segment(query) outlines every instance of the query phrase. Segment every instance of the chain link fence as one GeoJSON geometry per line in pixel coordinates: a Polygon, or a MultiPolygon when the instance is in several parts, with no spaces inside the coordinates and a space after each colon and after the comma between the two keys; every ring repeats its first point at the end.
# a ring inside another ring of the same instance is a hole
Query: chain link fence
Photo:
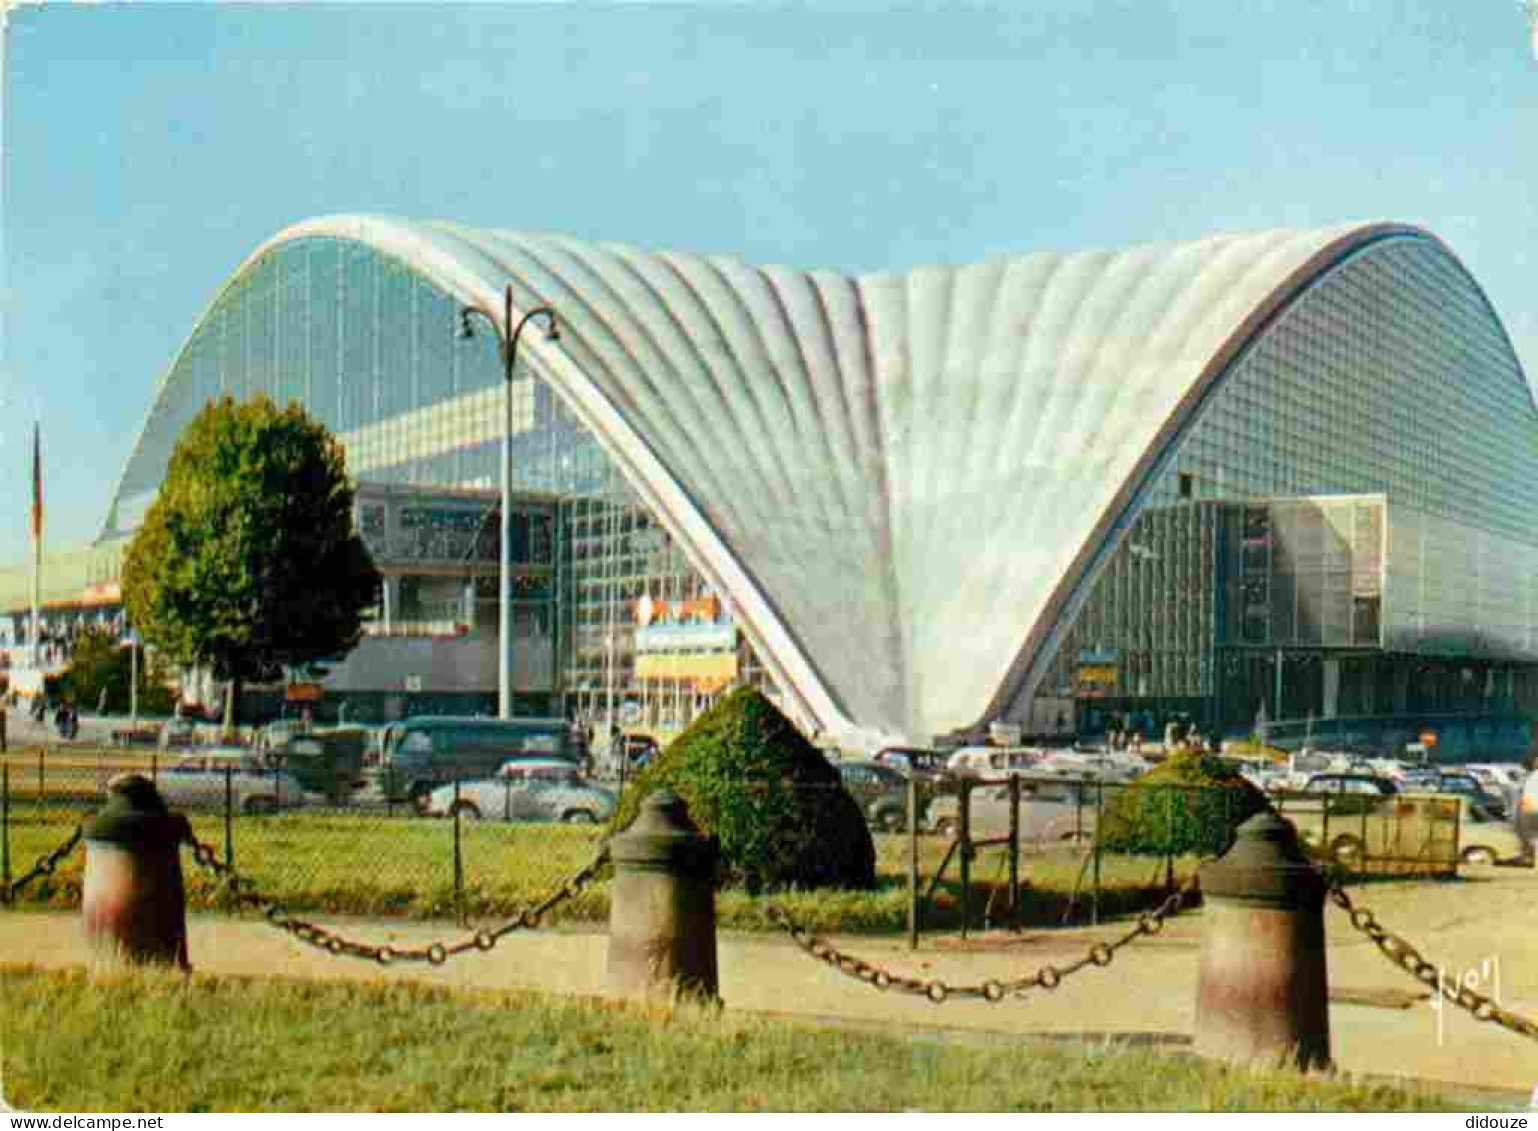
{"type": "Polygon", "coordinates": [[[908,853],[916,891],[910,942],[922,931],[958,931],[964,936],[974,928],[1097,924],[1105,918],[1143,913],[1160,906],[1194,871],[1203,844],[1202,828],[1230,826],[1231,791],[1159,785],[1128,795],[1129,783],[1056,775],[1016,773],[1007,775],[936,779],[913,791],[915,837],[908,853]]]}
{"type": "MultiPolygon", "coordinates": [[[[389,797],[374,784],[256,765],[250,758],[213,766],[219,755],[201,751],[174,760],[35,755],[0,760],[0,903],[32,902],[78,906],[81,896],[82,826],[118,772],[143,772],[190,822],[189,906],[258,910],[272,926],[330,954],[376,962],[441,964],[458,955],[489,951],[510,933],[542,927],[555,909],[581,919],[607,915],[610,861],[604,828],[614,795],[575,779],[450,779],[412,802],[389,797]],[[459,938],[406,948],[360,940],[295,912],[455,914],[464,929],[459,938]]],[[[1091,919],[1097,918],[1117,862],[1155,860],[1156,872],[1119,911],[1137,911],[1133,926],[1068,963],[966,985],[905,975],[840,949],[800,921],[781,896],[771,897],[765,915],[805,953],[874,989],[923,997],[935,1004],[968,999],[996,1003],[1056,989],[1080,970],[1109,966],[1125,946],[1161,931],[1166,920],[1197,896],[1196,866],[1227,849],[1227,831],[1242,820],[1231,790],[1022,775],[879,787],[844,769],[843,782],[873,831],[879,887],[906,883],[912,939],[926,914],[948,905],[936,892],[953,895],[963,933],[977,910],[989,922],[1001,890],[1007,891],[1007,921],[1018,926],[1031,898],[1062,883],[1044,884],[1056,859],[1076,867],[1091,919]],[[973,877],[993,851],[1008,884],[973,877]]],[[[1332,801],[1321,806],[1321,829],[1354,830],[1367,851],[1391,862],[1457,859],[1459,809],[1444,798],[1398,798],[1388,813],[1332,801]],[[1373,821],[1396,821],[1410,829],[1372,831],[1373,821]]],[[[1335,871],[1328,897],[1387,959],[1475,1018],[1538,1041],[1538,1024],[1455,980],[1353,900],[1335,871]]],[[[837,784],[786,782],[782,786],[825,794],[837,784]]],[[[1310,838],[1329,852],[1340,844],[1327,834],[1310,838]]]]}
{"type": "MultiPolygon", "coordinates": [[[[1194,872],[1201,857],[1221,854],[1232,830],[1255,810],[1254,797],[1225,788],[1026,773],[1004,775],[934,778],[905,795],[869,802],[872,828],[895,830],[899,842],[877,847],[888,858],[901,857],[914,880],[916,905],[910,930],[957,930],[965,936],[972,928],[1089,924],[1154,907],[1194,872]],[[912,845],[905,830],[915,827],[912,845]]],[[[1265,800],[1297,827],[1302,845],[1321,861],[1350,876],[1448,875],[1464,864],[1497,856],[1459,840],[1466,814],[1456,799],[1411,795],[1372,797],[1317,795],[1271,795],[1265,800]]]]}
{"type": "MultiPolygon", "coordinates": [[[[557,769],[469,780],[445,778],[414,798],[399,797],[379,776],[316,765],[262,766],[249,749],[134,752],[54,747],[0,759],[0,882],[11,879],[16,861],[34,859],[100,803],[113,776],[131,770],[152,778],[170,806],[187,814],[197,836],[261,888],[296,909],[344,914],[458,918],[463,923],[512,913],[582,865],[597,844],[624,782],[579,779],[557,769]]],[[[1237,824],[1233,791],[1026,773],[987,777],[903,776],[872,763],[844,763],[840,777],[872,832],[878,890],[840,907],[844,921],[866,929],[907,929],[915,945],[920,932],[1089,924],[1154,908],[1194,872],[1199,857],[1225,847],[1211,833],[1237,824]]],[[[1323,859],[1333,857],[1349,871],[1446,871],[1457,867],[1460,854],[1458,807],[1444,799],[1403,795],[1383,803],[1351,797],[1281,797],[1272,801],[1323,859]]],[[[78,895],[78,869],[64,868],[27,899],[66,906],[78,895]]],[[[594,922],[607,916],[607,887],[600,883],[573,898],[566,914],[594,922]]],[[[206,876],[189,885],[193,907],[227,907],[228,897],[206,876]]],[[[737,921],[764,924],[761,910],[737,921]]],[[[817,914],[804,900],[797,914],[817,914]]]]}
{"type": "MultiPolygon", "coordinates": [[[[169,807],[186,815],[197,839],[271,899],[303,911],[350,915],[472,919],[516,913],[577,870],[595,851],[615,800],[612,792],[591,783],[553,778],[448,780],[418,799],[394,797],[366,779],[319,768],[296,771],[260,765],[248,752],[127,755],[108,751],[89,753],[45,751],[0,760],[0,884],[10,884],[21,861],[33,860],[103,804],[111,778],[129,771],[151,778],[169,807]]],[[[83,864],[77,856],[22,896],[29,903],[63,906],[78,905],[83,864]]],[[[228,909],[232,895],[213,873],[188,875],[188,904],[195,909],[228,909]]],[[[605,892],[584,891],[565,911],[578,918],[601,919],[608,914],[605,892]]]]}

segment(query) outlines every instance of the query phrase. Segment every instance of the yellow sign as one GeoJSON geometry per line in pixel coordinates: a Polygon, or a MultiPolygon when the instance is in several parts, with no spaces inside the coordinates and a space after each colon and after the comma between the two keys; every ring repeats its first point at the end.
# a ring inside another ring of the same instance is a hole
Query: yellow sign
{"type": "Polygon", "coordinates": [[[1118,683],[1117,668],[1111,664],[1102,665],[1080,664],[1077,669],[1077,694],[1079,698],[1095,698],[1111,696],[1115,691],[1118,683]]]}
{"type": "Polygon", "coordinates": [[[637,653],[635,660],[635,673],[637,678],[644,680],[683,680],[693,682],[700,690],[709,691],[724,687],[735,679],[738,673],[737,653],[733,652],[700,652],[696,653],[637,653]]]}

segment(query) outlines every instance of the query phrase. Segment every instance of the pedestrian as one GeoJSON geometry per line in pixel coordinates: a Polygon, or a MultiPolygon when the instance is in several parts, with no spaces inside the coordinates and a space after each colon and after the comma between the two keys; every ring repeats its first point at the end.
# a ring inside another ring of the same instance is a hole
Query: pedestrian
{"type": "Polygon", "coordinates": [[[98,715],[104,715],[106,706],[107,696],[107,688],[104,684],[100,691],[96,710],[98,715]]]}
{"type": "Polygon", "coordinates": [[[0,755],[7,753],[7,716],[3,700],[0,700],[0,755]]]}

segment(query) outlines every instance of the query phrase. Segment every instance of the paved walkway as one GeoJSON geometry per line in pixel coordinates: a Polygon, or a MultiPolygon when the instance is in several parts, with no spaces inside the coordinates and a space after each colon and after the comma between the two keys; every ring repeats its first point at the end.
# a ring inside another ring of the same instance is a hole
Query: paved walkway
{"type": "MultiPolygon", "coordinates": [[[[806,957],[782,936],[722,934],[718,942],[722,993],[728,1008],[865,1025],[1025,1036],[1115,1036],[1185,1045],[1191,1036],[1202,921],[1201,913],[1186,913],[1155,938],[1139,939],[1105,969],[1087,968],[1055,991],[997,1004],[956,1000],[937,1006],[918,998],[876,991],[806,957]]],[[[1504,1090],[1529,1096],[1538,1085],[1538,1044],[1469,1017],[1455,1008],[1434,1010],[1417,983],[1387,961],[1333,909],[1327,911],[1330,981],[1334,994],[1414,1001],[1407,1009],[1333,1001],[1330,1016],[1335,1061],[1346,1072],[1504,1090]]],[[[604,994],[607,937],[600,931],[559,929],[507,936],[492,953],[468,952],[439,969],[421,965],[388,968],[324,954],[250,917],[195,915],[190,918],[190,951],[195,968],[212,973],[371,980],[402,979],[474,988],[525,987],[574,996],[604,994]]],[[[1483,993],[1497,990],[1505,1007],[1538,1018],[1538,873],[1501,871],[1494,878],[1449,885],[1394,885],[1358,889],[1357,902],[1371,906],[1389,929],[1401,931],[1432,961],[1445,962],[1449,980],[1472,970],[1483,993]]],[[[839,938],[839,946],[904,973],[962,982],[1019,976],[1047,962],[1063,963],[1127,927],[1041,931],[968,940],[927,940],[911,954],[902,940],[839,938]]],[[[88,962],[75,914],[0,911],[0,961],[62,967],[88,962]]],[[[362,941],[415,945],[462,936],[454,924],[330,919],[328,925],[362,941]]]]}

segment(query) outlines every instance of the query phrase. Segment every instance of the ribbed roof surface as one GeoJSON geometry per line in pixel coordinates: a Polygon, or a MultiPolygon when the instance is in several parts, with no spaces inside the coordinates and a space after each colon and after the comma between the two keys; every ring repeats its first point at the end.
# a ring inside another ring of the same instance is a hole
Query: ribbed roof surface
{"type": "Polygon", "coordinates": [[[309,235],[356,239],[405,262],[461,300],[500,314],[502,285],[512,279],[522,302],[552,304],[562,318],[559,342],[526,335],[519,351],[595,432],[707,575],[728,592],[765,660],[827,729],[855,726],[920,737],[981,721],[1010,685],[1031,677],[1030,653],[1075,591],[1167,445],[1187,427],[1206,388],[1265,317],[1344,251],[1384,235],[1428,236],[1413,229],[1370,226],[1256,233],[1109,253],[1041,255],[854,278],[520,233],[370,217],[323,217],[285,230],[251,256],[309,235]]]}

